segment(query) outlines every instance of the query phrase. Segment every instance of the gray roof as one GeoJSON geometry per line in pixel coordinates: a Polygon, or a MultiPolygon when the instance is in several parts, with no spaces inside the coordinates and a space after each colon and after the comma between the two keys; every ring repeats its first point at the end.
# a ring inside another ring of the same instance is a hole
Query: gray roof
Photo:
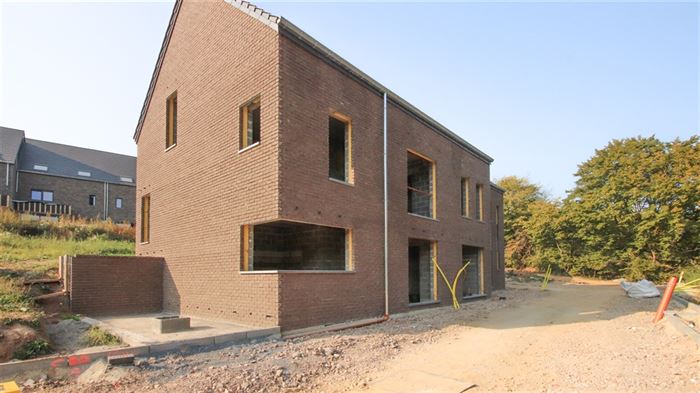
{"type": "MultiPolygon", "coordinates": [[[[494,159],[483,152],[384,86],[306,33],[283,17],[273,15],[245,0],[224,0],[229,4],[254,18],[289,38],[298,42],[308,50],[336,66],[340,69],[361,81],[379,93],[386,93],[388,100],[413,116],[449,140],[487,163],[491,163],[494,159]]],[[[138,141],[145,117],[160,70],[179,12],[182,0],[176,0],[171,17],[155,67],[134,135],[134,141],[138,141]]]]}
{"type": "Polygon", "coordinates": [[[135,185],[136,165],[136,157],[108,152],[25,138],[19,157],[18,169],[20,170],[74,178],[130,185],[135,185]],[[34,165],[45,166],[47,170],[37,170],[34,165]],[[125,181],[121,178],[131,178],[132,182],[125,181]]]}
{"type": "Polygon", "coordinates": [[[5,127],[0,127],[0,162],[8,162],[14,164],[16,163],[18,153],[24,139],[24,131],[5,127]]]}

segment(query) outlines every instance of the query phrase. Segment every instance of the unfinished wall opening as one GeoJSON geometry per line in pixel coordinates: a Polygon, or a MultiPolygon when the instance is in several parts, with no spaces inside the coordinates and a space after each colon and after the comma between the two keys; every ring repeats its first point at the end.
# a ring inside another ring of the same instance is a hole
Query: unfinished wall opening
{"type": "Polygon", "coordinates": [[[240,149],[245,149],[254,145],[260,142],[261,112],[260,98],[259,95],[240,107],[240,149]]]}
{"type": "Polygon", "coordinates": [[[483,187],[481,184],[477,184],[476,189],[476,207],[475,211],[476,219],[482,221],[484,220],[484,216],[483,195],[483,187]]]}
{"type": "Polygon", "coordinates": [[[408,272],[409,294],[409,304],[413,304],[433,301],[435,299],[434,292],[434,266],[432,260],[434,253],[434,242],[428,240],[416,239],[409,239],[408,252],[408,272]]]}
{"type": "Polygon", "coordinates": [[[166,149],[174,146],[177,142],[177,92],[173,92],[166,100],[166,149]]]}
{"type": "Polygon", "coordinates": [[[350,119],[340,114],[334,114],[329,117],[329,123],[328,127],[329,135],[329,178],[349,183],[352,183],[351,154],[351,126],[350,119]]]}
{"type": "Polygon", "coordinates": [[[246,225],[242,227],[242,271],[295,270],[352,270],[351,248],[352,249],[351,231],[347,229],[284,221],[278,221],[270,223],[253,225],[246,225]]]}
{"type": "Polygon", "coordinates": [[[469,262],[468,266],[463,273],[462,284],[462,294],[464,298],[481,295],[484,293],[483,288],[483,268],[482,270],[483,261],[482,257],[483,253],[481,248],[469,246],[462,246],[462,258],[463,264],[469,262]]]}
{"type": "Polygon", "coordinates": [[[434,162],[426,157],[410,151],[407,154],[407,184],[408,206],[408,212],[417,215],[434,218],[435,205],[434,182],[434,162]]]}

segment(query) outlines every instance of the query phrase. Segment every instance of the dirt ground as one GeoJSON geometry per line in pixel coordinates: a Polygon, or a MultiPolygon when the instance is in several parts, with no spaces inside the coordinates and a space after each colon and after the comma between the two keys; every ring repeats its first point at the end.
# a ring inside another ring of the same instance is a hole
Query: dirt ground
{"type": "Polygon", "coordinates": [[[308,337],[225,347],[211,352],[184,354],[175,353],[142,361],[140,366],[107,369],[98,363],[99,370],[87,370],[79,381],[49,381],[35,384],[24,391],[146,392],[151,391],[236,392],[430,392],[553,391],[700,391],[700,352],[694,342],[665,323],[654,325],[650,322],[659,299],[630,299],[615,282],[573,280],[552,282],[546,292],[539,291],[536,283],[509,282],[509,290],[496,292],[490,299],[468,303],[457,311],[446,307],[407,314],[377,325],[308,337]]]}

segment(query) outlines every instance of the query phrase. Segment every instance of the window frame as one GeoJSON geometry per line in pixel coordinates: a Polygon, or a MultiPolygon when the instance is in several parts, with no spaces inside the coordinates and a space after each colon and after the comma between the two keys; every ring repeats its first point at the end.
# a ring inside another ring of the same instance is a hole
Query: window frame
{"type": "Polygon", "coordinates": [[[476,219],[481,222],[485,222],[484,212],[485,212],[484,208],[483,189],[483,184],[476,183],[476,194],[477,208],[475,209],[476,219]]]}
{"type": "Polygon", "coordinates": [[[30,200],[34,202],[53,203],[54,203],[54,192],[51,190],[31,189],[30,192],[30,200]],[[34,198],[34,193],[38,193],[40,194],[40,198],[38,199],[34,198]],[[51,199],[49,200],[48,201],[44,195],[51,194],[51,199]]]}
{"type": "Polygon", "coordinates": [[[96,206],[96,195],[93,194],[89,194],[88,205],[91,206],[96,206]],[[93,201],[94,198],[94,203],[93,201]]]}
{"type": "Polygon", "coordinates": [[[462,177],[460,185],[461,189],[461,213],[462,217],[467,218],[472,218],[471,197],[470,186],[471,188],[471,180],[467,177],[462,177]]]}
{"type": "Polygon", "coordinates": [[[118,209],[122,209],[123,207],[123,198],[119,197],[116,197],[115,200],[115,208],[118,209]]]}
{"type": "MultiPolygon", "coordinates": [[[[426,216],[416,213],[411,212],[407,201],[407,210],[408,214],[418,217],[437,220],[437,166],[436,161],[423,154],[411,149],[407,149],[407,155],[411,154],[430,163],[431,167],[430,174],[430,192],[428,193],[431,197],[431,216],[426,216]]],[[[425,191],[414,189],[408,186],[408,180],[406,175],[406,187],[408,191],[423,192],[425,191]]],[[[408,160],[406,163],[406,168],[408,168],[408,160]]]]}
{"type": "Polygon", "coordinates": [[[260,144],[261,140],[262,124],[262,113],[261,96],[257,95],[240,106],[239,111],[239,152],[243,152],[260,144]],[[259,128],[257,134],[257,141],[255,131],[253,128],[251,142],[248,144],[249,122],[250,113],[256,109],[259,111],[259,128]]]}
{"type": "Polygon", "coordinates": [[[165,139],[165,147],[166,151],[172,148],[177,145],[177,89],[167,97],[166,102],[166,116],[165,139]]]}
{"type": "Polygon", "coordinates": [[[145,244],[150,243],[150,231],[151,227],[150,224],[151,202],[151,198],[150,194],[146,194],[141,197],[141,208],[140,215],[141,213],[140,232],[140,243],[145,244]]]}
{"type": "Polygon", "coordinates": [[[354,172],[352,154],[352,118],[339,112],[331,112],[328,118],[329,122],[328,127],[328,139],[329,143],[328,150],[328,174],[329,180],[354,185],[354,172]],[[344,152],[345,156],[344,169],[344,179],[339,179],[331,176],[330,148],[330,123],[331,119],[341,122],[345,125],[344,136],[344,152]]]}

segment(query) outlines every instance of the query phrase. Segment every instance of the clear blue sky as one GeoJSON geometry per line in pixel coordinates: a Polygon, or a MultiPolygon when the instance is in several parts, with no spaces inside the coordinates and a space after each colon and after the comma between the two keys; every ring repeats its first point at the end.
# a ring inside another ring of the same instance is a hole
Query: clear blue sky
{"type": "MultiPolygon", "coordinates": [[[[699,8],[697,2],[678,3],[514,2],[490,3],[302,3],[260,2],[265,9],[286,18],[493,157],[492,178],[513,174],[528,177],[559,197],[572,186],[577,165],[613,138],[656,134],[660,139],[686,138],[700,132],[699,95],[699,8]]],[[[173,3],[5,3],[1,2],[0,95],[0,125],[25,129],[30,137],[130,154],[136,153],[132,137],[173,3]]]]}

